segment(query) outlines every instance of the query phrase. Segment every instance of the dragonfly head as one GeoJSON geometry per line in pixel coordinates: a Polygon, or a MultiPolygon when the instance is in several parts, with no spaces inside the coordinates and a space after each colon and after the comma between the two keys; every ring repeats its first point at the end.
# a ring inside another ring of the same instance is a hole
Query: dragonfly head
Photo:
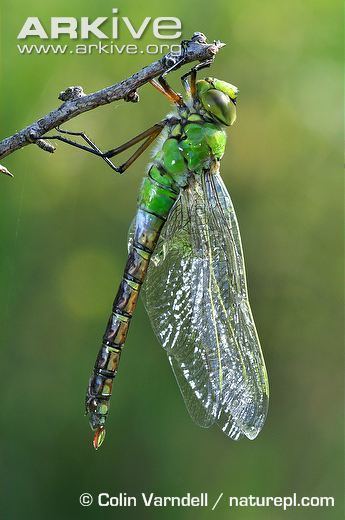
{"type": "Polygon", "coordinates": [[[236,121],[236,101],[238,93],[238,88],[224,81],[209,77],[196,82],[197,96],[202,106],[211,117],[222,124],[230,126],[236,121]]]}

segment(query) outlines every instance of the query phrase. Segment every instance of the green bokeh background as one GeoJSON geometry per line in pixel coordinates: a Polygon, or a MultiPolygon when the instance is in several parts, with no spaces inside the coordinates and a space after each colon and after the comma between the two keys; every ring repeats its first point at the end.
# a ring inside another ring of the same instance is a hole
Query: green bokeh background
{"type": "MultiPolygon", "coordinates": [[[[250,296],[270,375],[271,401],[267,423],[257,441],[230,442],[217,428],[203,430],[191,423],[163,351],[157,344],[142,304],[137,309],[117,379],[105,445],[96,454],[90,446],[91,436],[83,411],[84,391],[125,260],[127,229],[135,211],[137,190],[148,159],[148,153],[124,176],[116,176],[100,160],[61,144],[53,157],[32,146],[19,151],[2,161],[15,175],[15,179],[1,178],[1,263],[0,267],[1,361],[0,455],[1,473],[1,519],[10,520],[26,517],[39,519],[120,518],[179,518],[290,519],[342,518],[343,389],[342,344],[342,180],[341,171],[342,18],[339,2],[316,0],[232,0],[176,0],[168,5],[156,0],[143,2],[77,1],[44,2],[3,0],[1,6],[1,136],[8,136],[56,106],[58,92],[68,86],[81,84],[88,93],[118,81],[152,60],[149,55],[31,56],[19,55],[16,36],[27,16],[39,16],[44,24],[53,16],[110,16],[113,6],[138,25],[145,16],[176,16],[182,19],[184,38],[198,30],[227,43],[212,68],[212,74],[240,86],[238,121],[232,130],[221,170],[237,209],[246,257],[250,296]],[[81,508],[77,499],[83,491],[96,495],[99,491],[137,495],[142,491],[170,495],[208,491],[211,502],[223,491],[225,495],[285,496],[295,491],[299,496],[336,496],[335,509],[228,509],[223,501],[215,511],[186,509],[119,509],[81,508]]],[[[69,129],[83,129],[104,148],[114,147],[162,118],[169,108],[164,98],[145,85],[138,105],[119,102],[78,117],[69,124],[69,129]]],[[[118,43],[133,43],[124,29],[118,43]]],[[[142,45],[154,41],[150,30],[141,41],[142,45]]],[[[177,74],[170,81],[178,87],[177,74]]]]}

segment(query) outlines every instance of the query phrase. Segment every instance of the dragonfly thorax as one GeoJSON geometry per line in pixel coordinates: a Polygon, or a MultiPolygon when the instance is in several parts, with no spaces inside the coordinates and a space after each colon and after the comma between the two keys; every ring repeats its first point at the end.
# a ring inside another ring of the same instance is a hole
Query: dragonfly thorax
{"type": "Polygon", "coordinates": [[[150,170],[150,175],[161,184],[174,186],[177,190],[187,185],[192,174],[196,173],[200,173],[204,170],[210,168],[211,162],[220,161],[224,153],[226,142],[226,134],[223,126],[218,122],[211,121],[209,117],[197,112],[192,112],[180,118],[179,122],[169,127],[159,147],[154,156],[152,166],[150,170]]]}

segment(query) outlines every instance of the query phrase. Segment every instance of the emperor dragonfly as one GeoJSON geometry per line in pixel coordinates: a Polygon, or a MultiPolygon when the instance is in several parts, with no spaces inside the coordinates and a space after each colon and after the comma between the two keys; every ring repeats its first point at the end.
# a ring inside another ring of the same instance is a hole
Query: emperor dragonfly
{"type": "Polygon", "coordinates": [[[238,88],[226,82],[210,77],[196,81],[197,70],[211,63],[202,63],[181,77],[186,93],[184,98],[170,87],[163,76],[150,82],[175,105],[174,111],[163,120],[124,144],[104,153],[83,133],[59,132],[81,136],[89,146],[81,145],[61,135],[50,136],[88,151],[101,157],[117,172],[123,173],[159,135],[159,143],[139,191],[137,212],[130,233],[128,258],[89,384],[86,397],[86,409],[94,435],[93,445],[97,450],[105,438],[105,423],[109,408],[113,382],[142,285],[144,303],[156,335],[166,352],[191,417],[199,425],[205,427],[217,423],[232,440],[244,436],[253,440],[261,430],[267,414],[269,391],[266,369],[248,298],[242,247],[237,220],[230,196],[220,176],[220,161],[224,153],[226,141],[225,127],[235,123],[238,88]],[[109,159],[142,141],[144,141],[125,163],[117,168],[109,159]]]}

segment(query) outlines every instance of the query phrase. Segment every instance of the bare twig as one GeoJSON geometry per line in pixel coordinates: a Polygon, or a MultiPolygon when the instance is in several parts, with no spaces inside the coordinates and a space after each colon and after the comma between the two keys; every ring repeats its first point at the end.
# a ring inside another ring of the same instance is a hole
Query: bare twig
{"type": "Polygon", "coordinates": [[[13,177],[13,174],[5,167],[1,165],[0,166],[0,173],[2,173],[8,176],[13,177]]]}
{"type": "MultiPolygon", "coordinates": [[[[122,99],[129,101],[136,102],[139,98],[136,90],[153,78],[159,76],[173,67],[178,68],[184,64],[196,61],[202,62],[214,57],[223,45],[220,41],[208,44],[205,36],[201,33],[195,33],[191,39],[184,43],[184,51],[179,55],[172,53],[168,54],[137,72],[130,77],[118,83],[87,95],[84,94],[82,87],[70,87],[60,94],[58,98],[64,102],[57,108],[25,128],[0,142],[0,159],[29,144],[36,144],[42,149],[49,152],[55,151],[53,146],[40,138],[49,131],[80,114],[91,110],[103,105],[122,99]]],[[[9,174],[8,170],[0,165],[0,172],[9,174]]]]}

